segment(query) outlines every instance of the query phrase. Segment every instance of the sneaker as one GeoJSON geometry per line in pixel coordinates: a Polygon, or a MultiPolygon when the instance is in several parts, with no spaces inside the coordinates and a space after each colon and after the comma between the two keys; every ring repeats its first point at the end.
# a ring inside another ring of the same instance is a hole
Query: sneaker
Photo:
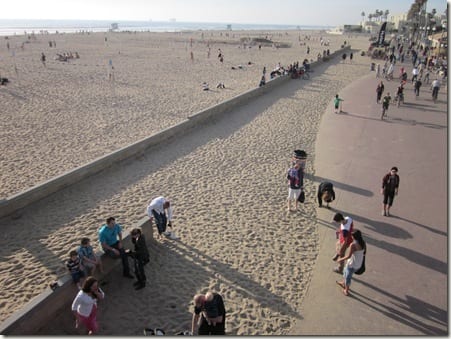
{"type": "Polygon", "coordinates": [[[127,278],[134,279],[134,276],[129,273],[125,274],[122,275],[127,278]]]}
{"type": "Polygon", "coordinates": [[[337,254],[331,259],[334,261],[335,261],[339,258],[339,254],[337,254]]]}
{"type": "Polygon", "coordinates": [[[168,238],[171,234],[171,232],[167,231],[163,232],[163,235],[167,236],[168,238]]]}
{"type": "Polygon", "coordinates": [[[390,216],[389,211],[386,212],[386,213],[387,218],[388,217],[390,216]]]}
{"type": "Polygon", "coordinates": [[[383,216],[386,216],[386,214],[385,210],[381,212],[382,217],[383,216]]]}

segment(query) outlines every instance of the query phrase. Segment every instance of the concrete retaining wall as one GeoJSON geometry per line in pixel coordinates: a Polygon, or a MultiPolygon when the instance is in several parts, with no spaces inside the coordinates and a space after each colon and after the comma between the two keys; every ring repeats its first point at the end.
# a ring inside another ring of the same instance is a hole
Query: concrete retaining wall
{"type": "MultiPolygon", "coordinates": [[[[36,334],[39,329],[47,324],[60,312],[70,312],[70,306],[78,291],[77,287],[72,281],[71,276],[68,274],[58,280],[59,287],[54,290],[48,288],[42,293],[25,305],[22,309],[15,313],[0,325],[0,335],[31,335],[36,334]]],[[[153,236],[153,229],[148,217],[146,216],[133,226],[141,229],[146,239],[148,247],[153,246],[154,241],[153,236]]],[[[104,276],[108,275],[116,266],[121,265],[121,260],[112,258],[107,256],[102,253],[96,253],[100,254],[104,270],[104,276]]],[[[129,233],[131,229],[123,230],[124,234],[123,242],[124,248],[134,249],[129,233]]]]}
{"type": "MultiPolygon", "coordinates": [[[[282,76],[267,82],[265,86],[253,89],[226,101],[190,116],[182,122],[142,140],[120,149],[94,161],[11,197],[0,202],[0,217],[8,215],[63,188],[73,184],[101,171],[119,161],[135,156],[149,148],[175,136],[179,136],[194,127],[248,102],[256,97],[268,92],[291,79],[287,76],[282,76]]],[[[0,335],[32,335],[54,318],[59,311],[69,311],[68,307],[77,293],[77,288],[72,282],[70,275],[66,275],[58,281],[59,286],[54,292],[49,288],[31,301],[23,308],[14,314],[0,325],[0,335]]],[[[153,228],[147,216],[133,226],[141,228],[146,238],[148,246],[153,246],[153,228]]],[[[116,266],[121,264],[120,260],[115,260],[102,255],[102,262],[104,266],[105,276],[116,266]]],[[[123,240],[125,248],[133,248],[128,234],[130,230],[123,230],[126,235],[123,240]]],[[[331,59],[347,50],[350,45],[329,55],[331,59]]],[[[320,62],[311,63],[312,68],[320,62]]]]}

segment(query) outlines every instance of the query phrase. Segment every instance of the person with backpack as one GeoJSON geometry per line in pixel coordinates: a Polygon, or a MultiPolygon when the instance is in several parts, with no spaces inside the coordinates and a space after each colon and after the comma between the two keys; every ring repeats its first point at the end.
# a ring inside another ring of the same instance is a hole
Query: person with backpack
{"type": "Polygon", "coordinates": [[[352,232],[353,243],[351,244],[349,253],[344,257],[339,259],[337,262],[342,262],[347,261],[343,273],[343,281],[336,281],[337,284],[343,288],[343,294],[348,297],[349,293],[349,288],[351,284],[351,280],[354,273],[358,274],[358,272],[364,264],[364,259],[366,251],[366,244],[362,237],[361,230],[356,230],[352,232]]]}

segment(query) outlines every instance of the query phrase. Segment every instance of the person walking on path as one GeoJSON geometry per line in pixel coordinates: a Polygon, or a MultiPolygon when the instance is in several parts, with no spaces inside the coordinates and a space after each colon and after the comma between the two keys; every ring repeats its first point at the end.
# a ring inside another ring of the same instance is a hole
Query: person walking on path
{"type": "Polygon", "coordinates": [[[162,233],[166,236],[171,236],[172,232],[166,231],[168,225],[172,230],[172,225],[173,209],[169,200],[168,200],[162,196],[153,199],[150,203],[147,208],[147,214],[152,222],[154,218],[160,239],[162,239],[162,233]]]}
{"type": "Polygon", "coordinates": [[[398,174],[398,168],[394,166],[391,168],[390,172],[385,175],[382,180],[382,184],[381,193],[384,196],[383,201],[383,205],[382,216],[390,216],[389,211],[393,203],[395,195],[398,195],[398,191],[400,179],[398,174]]]}
{"type": "Polygon", "coordinates": [[[323,200],[326,202],[326,207],[329,208],[329,203],[335,200],[335,194],[332,183],[325,181],[327,182],[323,182],[319,185],[317,195],[319,207],[320,207],[321,209],[323,200]]]}
{"type": "Polygon", "coordinates": [[[432,97],[434,101],[434,103],[437,99],[441,84],[439,79],[438,78],[434,80],[431,85],[432,91],[432,97]]]}
{"type": "MultiPolygon", "coordinates": [[[[332,259],[333,261],[337,261],[337,259],[344,257],[347,249],[352,242],[353,223],[353,219],[348,216],[344,217],[341,213],[336,213],[333,220],[340,225],[336,232],[338,239],[336,245],[336,255],[332,259]]],[[[342,274],[343,273],[344,261],[339,261],[338,266],[334,268],[334,272],[342,274]]]]}
{"type": "Polygon", "coordinates": [[[345,257],[338,259],[338,263],[346,261],[346,265],[344,269],[343,277],[344,277],[343,281],[336,281],[336,283],[342,287],[344,295],[347,296],[349,295],[349,288],[351,284],[351,280],[354,273],[362,266],[366,249],[366,245],[359,230],[355,230],[352,234],[353,241],[350,247],[350,251],[345,257]]]}
{"type": "Polygon", "coordinates": [[[414,91],[417,99],[419,97],[420,89],[422,85],[422,83],[420,79],[419,78],[415,80],[414,85],[414,91]]]}
{"type": "Polygon", "coordinates": [[[207,292],[205,295],[201,294],[194,295],[194,311],[192,319],[192,335],[195,335],[196,328],[198,330],[198,335],[225,335],[225,324],[226,312],[223,299],[220,294],[212,292],[207,292]]]}
{"type": "Polygon", "coordinates": [[[104,299],[105,294],[98,285],[98,281],[93,277],[89,275],[83,284],[82,289],[78,293],[73,301],[71,308],[76,318],[75,326],[77,329],[81,322],[87,329],[89,335],[96,334],[98,330],[97,317],[97,301],[104,299]]]}
{"type": "Polygon", "coordinates": [[[377,97],[377,101],[375,102],[380,103],[381,98],[385,88],[384,85],[383,81],[380,81],[380,82],[377,87],[376,89],[377,97]]]}
{"type": "Polygon", "coordinates": [[[104,252],[108,255],[114,258],[121,257],[122,263],[123,272],[123,276],[129,278],[134,278],[130,273],[128,258],[123,247],[122,240],[122,229],[121,225],[116,223],[114,217],[110,217],[106,220],[106,224],[102,225],[99,231],[99,241],[104,252]]]}
{"type": "Polygon", "coordinates": [[[334,99],[334,103],[335,111],[336,115],[337,113],[341,113],[342,111],[341,102],[344,101],[342,98],[341,99],[337,93],[334,99]]]}

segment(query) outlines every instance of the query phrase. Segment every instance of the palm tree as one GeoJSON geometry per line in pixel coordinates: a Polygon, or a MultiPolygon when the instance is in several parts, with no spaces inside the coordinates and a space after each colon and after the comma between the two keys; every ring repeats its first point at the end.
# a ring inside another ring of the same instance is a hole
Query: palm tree
{"type": "Polygon", "coordinates": [[[387,10],[386,9],[384,13],[385,21],[387,21],[389,13],[390,13],[388,9],[387,10]]]}
{"type": "Polygon", "coordinates": [[[361,15],[362,17],[362,26],[363,26],[365,19],[364,21],[365,16],[365,12],[362,11],[361,15]]]}

